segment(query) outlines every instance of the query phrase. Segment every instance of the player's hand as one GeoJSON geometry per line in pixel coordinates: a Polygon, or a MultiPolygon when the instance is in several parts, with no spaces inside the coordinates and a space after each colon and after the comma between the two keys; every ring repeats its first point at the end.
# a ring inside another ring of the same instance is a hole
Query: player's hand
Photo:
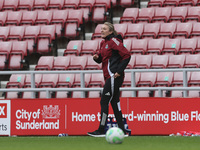
{"type": "Polygon", "coordinates": [[[121,75],[116,72],[114,75],[114,78],[116,78],[120,76],[121,75]]]}
{"type": "Polygon", "coordinates": [[[93,54],[93,59],[97,60],[99,57],[96,53],[94,56],[93,54]]]}

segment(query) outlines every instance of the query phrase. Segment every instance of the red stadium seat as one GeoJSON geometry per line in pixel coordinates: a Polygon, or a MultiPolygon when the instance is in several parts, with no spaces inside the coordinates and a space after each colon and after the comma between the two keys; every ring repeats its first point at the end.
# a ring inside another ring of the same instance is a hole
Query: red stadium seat
{"type": "Polygon", "coordinates": [[[130,53],[135,54],[145,54],[147,49],[148,41],[147,39],[133,39],[132,42],[132,46],[130,52],[130,53]]]}
{"type": "Polygon", "coordinates": [[[187,56],[183,55],[170,55],[169,60],[169,64],[168,62],[167,68],[183,68],[185,61],[185,57],[187,56]]]}
{"type": "Polygon", "coordinates": [[[144,25],[144,30],[142,34],[141,38],[151,38],[152,39],[153,38],[157,38],[157,36],[160,30],[160,23],[149,23],[144,25]]]}
{"type": "Polygon", "coordinates": [[[50,11],[46,10],[48,11],[38,11],[38,15],[35,21],[35,23],[36,25],[41,24],[45,24],[46,25],[50,24],[50,23],[52,19],[53,13],[54,12],[50,11]]]}
{"type": "Polygon", "coordinates": [[[6,41],[9,34],[10,28],[9,26],[4,26],[6,27],[0,27],[0,40],[5,41],[6,41]]]}
{"type": "Polygon", "coordinates": [[[134,64],[133,69],[146,69],[150,68],[152,61],[152,55],[137,55],[136,57],[135,66],[134,64]]]}
{"type": "Polygon", "coordinates": [[[154,86],[159,86],[160,87],[161,86],[170,87],[172,82],[173,76],[173,72],[158,72],[157,74],[157,78],[155,83],[154,86]]]}
{"type": "MultiPolygon", "coordinates": [[[[31,79],[32,79],[30,74],[28,74],[27,73],[26,78],[24,85],[24,88],[31,87],[31,79]]],[[[35,74],[35,88],[39,88],[38,87],[42,79],[42,74],[35,74]]]]}
{"type": "Polygon", "coordinates": [[[2,9],[4,11],[16,11],[17,7],[18,7],[19,1],[17,0],[4,0],[4,3],[2,9]]]}
{"type": "Polygon", "coordinates": [[[99,41],[95,40],[84,40],[83,43],[80,53],[80,55],[93,55],[98,49],[99,45],[99,41]]]}
{"type": "Polygon", "coordinates": [[[199,38],[200,36],[200,24],[198,21],[197,23],[193,23],[193,27],[190,35],[190,38],[199,38]]]}
{"type": "Polygon", "coordinates": [[[134,0],[120,0],[120,6],[122,7],[126,7],[124,8],[129,7],[130,7],[134,4],[134,0]]]}
{"type": "Polygon", "coordinates": [[[51,70],[53,68],[54,60],[54,56],[41,56],[38,61],[37,65],[35,66],[35,70],[51,70]]]}
{"type": "Polygon", "coordinates": [[[7,21],[6,19],[5,25],[19,25],[21,21],[22,17],[22,13],[23,12],[19,11],[14,12],[16,11],[10,11],[9,13],[8,11],[7,17],[7,21]]]}
{"type": "Polygon", "coordinates": [[[139,13],[138,17],[136,19],[136,23],[140,22],[143,23],[150,23],[152,19],[152,17],[153,17],[155,12],[154,8],[142,8],[140,12],[139,13]]]}
{"type": "Polygon", "coordinates": [[[94,61],[92,56],[88,56],[87,58],[87,62],[85,68],[85,70],[100,70],[102,68],[102,64],[99,64],[94,61]]]}
{"type": "Polygon", "coordinates": [[[93,73],[92,75],[91,73],[91,78],[88,84],[88,87],[95,87],[93,86],[98,87],[103,87],[105,83],[103,74],[101,73],[93,73]]]}
{"type": "Polygon", "coordinates": [[[162,7],[165,0],[150,0],[148,3],[147,7],[162,7]]]}
{"type": "Polygon", "coordinates": [[[26,78],[26,75],[24,74],[11,74],[11,75],[8,82],[7,81],[6,88],[12,87],[16,87],[21,88],[24,86],[26,78]]]}
{"type": "Polygon", "coordinates": [[[131,73],[126,73],[124,79],[124,81],[122,85],[124,87],[131,87],[131,73]]]}
{"type": "Polygon", "coordinates": [[[80,0],[65,0],[64,4],[63,9],[77,9],[80,2],[80,0]]]}
{"type": "Polygon", "coordinates": [[[34,25],[37,17],[38,13],[37,11],[24,11],[22,17],[20,24],[21,25],[28,25],[29,26],[30,25],[34,25]]]}
{"type": "Polygon", "coordinates": [[[164,47],[162,53],[163,54],[177,54],[178,50],[179,52],[180,46],[180,42],[181,44],[180,39],[165,39],[165,42],[164,47]]]}
{"type": "Polygon", "coordinates": [[[7,68],[8,61],[9,59],[9,55],[11,51],[12,47],[12,42],[10,41],[6,41],[8,42],[0,42],[1,46],[0,47],[0,69],[3,70],[7,68]]]}
{"type": "Polygon", "coordinates": [[[28,42],[28,53],[30,54],[34,52],[36,52],[36,48],[37,38],[40,32],[40,26],[27,26],[25,30],[25,34],[24,35],[23,40],[28,42]]]}
{"type": "Polygon", "coordinates": [[[57,9],[61,10],[63,8],[64,4],[64,0],[55,0],[57,1],[53,0],[49,0],[49,4],[47,8],[48,9],[57,9]]]}
{"type": "Polygon", "coordinates": [[[183,67],[186,68],[199,68],[200,66],[200,55],[196,54],[198,55],[194,55],[190,54],[192,55],[186,55],[186,58],[185,63],[183,67]]]}
{"type": "Polygon", "coordinates": [[[200,12],[200,7],[189,7],[188,9],[188,13],[186,17],[185,16],[185,21],[188,22],[199,22],[200,21],[199,10],[200,12]]]}
{"type": "Polygon", "coordinates": [[[145,87],[143,86],[153,87],[156,81],[157,77],[157,73],[155,72],[142,72],[140,76],[140,78],[137,84],[135,85],[138,87],[145,87]]]}
{"type": "MultiPolygon", "coordinates": [[[[81,85],[81,78],[80,74],[75,74],[75,80],[72,86],[73,87],[80,87],[81,85]]],[[[88,87],[88,85],[91,79],[91,74],[85,74],[85,87],[88,87]]]]}
{"type": "Polygon", "coordinates": [[[50,24],[54,24],[56,27],[56,31],[57,37],[61,37],[62,36],[64,32],[65,22],[67,20],[68,16],[68,10],[55,10],[57,11],[53,11],[53,14],[52,19],[50,24]]]}
{"type": "Polygon", "coordinates": [[[195,98],[200,97],[200,92],[199,91],[195,91],[191,90],[193,91],[188,91],[188,97],[191,98],[195,98]]]}
{"type": "Polygon", "coordinates": [[[166,68],[166,67],[168,63],[169,56],[167,55],[154,55],[152,59],[152,63],[150,67],[151,68],[166,68]]]}
{"type": "Polygon", "coordinates": [[[92,35],[92,40],[99,39],[101,39],[101,28],[103,24],[98,24],[95,29],[94,33],[92,35]]]}
{"type": "Polygon", "coordinates": [[[129,39],[135,38],[140,39],[144,29],[144,24],[138,24],[140,23],[136,24],[128,24],[127,31],[124,36],[124,38],[131,38],[129,39]]]}
{"type": "MultiPolygon", "coordinates": [[[[176,87],[177,86],[183,86],[183,72],[174,72],[173,80],[172,81],[171,86],[175,87],[174,86],[176,87]]],[[[188,72],[187,75],[187,82],[190,77],[190,72],[188,72]]]]}
{"type": "Polygon", "coordinates": [[[8,12],[0,12],[0,25],[3,26],[4,26],[6,21],[8,12]]]}
{"type": "Polygon", "coordinates": [[[148,42],[148,44],[146,52],[148,54],[161,54],[162,51],[164,46],[164,39],[150,39],[148,42]]]}
{"type": "Polygon", "coordinates": [[[123,38],[124,36],[127,31],[127,24],[114,24],[114,27],[118,34],[122,34],[121,35],[123,38]]]}
{"type": "Polygon", "coordinates": [[[169,22],[184,22],[185,18],[187,14],[187,11],[188,7],[176,7],[172,8],[172,13],[169,19],[169,22]]]}
{"type": "Polygon", "coordinates": [[[7,38],[7,40],[17,40],[21,41],[23,38],[25,31],[25,27],[23,26],[13,26],[9,28],[11,29],[10,30],[9,34],[7,38]]]}
{"type": "Polygon", "coordinates": [[[46,10],[49,4],[49,0],[34,0],[33,9],[33,10],[40,9],[46,10]]]}
{"type": "Polygon", "coordinates": [[[71,57],[70,62],[70,64],[67,69],[70,70],[84,70],[85,67],[87,62],[87,56],[71,56],[70,59],[71,57]]]}
{"type": "MultiPolygon", "coordinates": [[[[18,99],[19,97],[19,96],[18,92],[6,92],[5,95],[5,99],[18,99]]],[[[19,87],[11,87],[12,89],[17,88],[19,87]]]]}
{"type": "Polygon", "coordinates": [[[127,65],[126,69],[132,69],[135,64],[136,55],[133,54],[132,56],[131,54],[131,58],[128,65],[127,65]]]}
{"type": "Polygon", "coordinates": [[[165,22],[168,22],[170,15],[171,17],[172,8],[170,7],[159,7],[161,8],[156,8],[155,10],[155,14],[152,18],[152,22],[163,22],[161,23],[165,22]]]}
{"type": "Polygon", "coordinates": [[[200,39],[197,39],[197,43],[196,50],[195,48],[194,54],[198,54],[200,51],[200,39]]]}
{"type": "Polygon", "coordinates": [[[26,10],[31,11],[33,7],[34,1],[35,0],[19,0],[19,4],[17,8],[17,10],[21,10],[19,11],[26,10]]]}
{"type": "Polygon", "coordinates": [[[67,70],[68,67],[70,62],[70,57],[62,56],[58,56],[54,58],[54,63],[52,69],[55,70],[67,70]]]}
{"type": "Polygon", "coordinates": [[[188,86],[199,86],[200,84],[200,72],[191,72],[188,82],[188,86]]]}
{"type": "Polygon", "coordinates": [[[195,51],[197,44],[197,39],[182,39],[181,41],[181,45],[179,50],[178,53],[180,54],[184,53],[182,54],[187,54],[185,53],[190,54],[191,54],[195,51]]]}
{"type": "Polygon", "coordinates": [[[72,87],[73,84],[75,80],[75,74],[59,74],[59,77],[56,87],[72,87]]]}
{"type": "MultiPolygon", "coordinates": [[[[100,98],[101,96],[101,92],[99,91],[88,91],[87,97],[90,98],[100,98]]],[[[91,86],[91,88],[92,88],[92,87],[91,86]]]]}
{"type": "Polygon", "coordinates": [[[160,31],[158,33],[158,38],[173,38],[174,33],[176,29],[177,24],[175,23],[162,23],[160,26],[160,31]]]}
{"type": "Polygon", "coordinates": [[[78,56],[82,48],[83,41],[81,40],[70,40],[67,46],[65,51],[64,52],[64,56],[69,55],[74,55],[78,56]]]}
{"type": "Polygon", "coordinates": [[[4,0],[0,0],[0,9],[1,11],[4,3],[4,0]]]}
{"type": "Polygon", "coordinates": [[[132,42],[132,40],[130,39],[125,39],[124,41],[123,39],[123,44],[125,48],[129,51],[131,50],[132,42]]]}
{"type": "Polygon", "coordinates": [[[80,25],[83,24],[83,11],[81,10],[70,10],[69,13],[67,21],[65,26],[65,30],[64,30],[65,32],[64,36],[71,39],[71,38],[73,39],[79,36],[79,33],[80,25]]]}
{"type": "Polygon", "coordinates": [[[165,0],[163,4],[164,7],[169,7],[167,6],[171,7],[175,7],[178,6],[180,0],[165,0]]]}
{"type": "Polygon", "coordinates": [[[150,91],[137,91],[137,92],[136,96],[139,97],[152,97],[154,96],[150,96],[150,91]]]}
{"type": "Polygon", "coordinates": [[[171,91],[170,97],[173,98],[183,97],[183,91],[171,91]]]}
{"type": "Polygon", "coordinates": [[[173,38],[180,38],[178,39],[183,38],[189,38],[190,35],[192,30],[193,24],[191,23],[178,23],[177,26],[176,30],[175,30],[173,38]]]}
{"type": "MultiPolygon", "coordinates": [[[[24,58],[27,56],[28,43],[25,41],[13,41],[12,50],[11,50],[9,59],[9,63],[8,67],[10,70],[23,69],[25,63],[27,63],[24,58]]],[[[27,66],[28,68],[28,63],[27,66]]]]}
{"type": "Polygon", "coordinates": [[[196,6],[197,5],[197,1],[199,0],[180,0],[179,2],[179,6],[196,6]]]}
{"type": "Polygon", "coordinates": [[[56,37],[55,38],[56,30],[55,25],[45,25],[47,26],[43,25],[45,26],[41,26],[41,28],[40,32],[38,36],[37,47],[37,52],[43,54],[41,53],[46,53],[51,52],[51,44],[53,44],[53,40],[54,41],[56,37]]]}
{"type": "Polygon", "coordinates": [[[138,16],[139,12],[139,8],[126,8],[123,13],[122,16],[121,18],[120,16],[120,21],[121,25],[123,23],[135,23],[135,21],[138,16]]]}

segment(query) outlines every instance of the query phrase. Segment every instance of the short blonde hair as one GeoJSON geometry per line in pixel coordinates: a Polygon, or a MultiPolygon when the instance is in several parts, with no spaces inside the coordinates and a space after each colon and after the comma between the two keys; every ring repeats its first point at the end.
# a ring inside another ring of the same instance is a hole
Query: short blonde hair
{"type": "Polygon", "coordinates": [[[104,25],[107,25],[109,27],[109,31],[110,31],[115,35],[117,35],[118,34],[114,27],[114,25],[109,22],[105,22],[104,25]]]}

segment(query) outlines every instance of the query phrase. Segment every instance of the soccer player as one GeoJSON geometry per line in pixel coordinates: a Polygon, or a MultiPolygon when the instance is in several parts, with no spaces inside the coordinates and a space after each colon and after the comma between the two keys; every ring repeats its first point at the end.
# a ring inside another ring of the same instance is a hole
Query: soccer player
{"type": "Polygon", "coordinates": [[[105,135],[105,131],[106,121],[108,117],[108,110],[109,104],[110,102],[118,125],[124,132],[126,135],[126,130],[124,129],[124,125],[123,121],[121,108],[120,103],[120,98],[119,100],[120,93],[119,89],[121,86],[123,82],[124,78],[124,71],[129,62],[131,57],[130,54],[123,44],[123,40],[122,36],[115,31],[113,24],[109,23],[110,22],[106,22],[102,25],[101,30],[101,36],[104,40],[101,42],[100,46],[100,50],[98,54],[93,55],[93,59],[98,63],[102,63],[102,66],[105,82],[101,99],[100,103],[101,107],[101,117],[100,124],[98,129],[92,132],[88,132],[88,135],[95,137],[104,137],[105,135]]]}

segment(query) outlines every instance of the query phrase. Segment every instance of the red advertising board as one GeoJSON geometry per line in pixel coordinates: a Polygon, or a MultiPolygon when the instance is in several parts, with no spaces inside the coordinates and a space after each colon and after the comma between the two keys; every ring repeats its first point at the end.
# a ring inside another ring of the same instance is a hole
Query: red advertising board
{"type": "MultiPolygon", "coordinates": [[[[100,114],[100,99],[33,99],[31,100],[19,99],[17,100],[11,100],[11,135],[57,135],[60,133],[66,133],[70,135],[86,135],[86,132],[96,130],[99,124],[100,114]]],[[[121,103],[122,111],[124,115],[127,119],[129,129],[131,129],[131,135],[167,135],[181,131],[185,130],[188,131],[200,131],[199,127],[200,125],[200,103],[199,99],[191,98],[121,98],[121,103]]],[[[111,106],[109,112],[112,117],[113,113],[111,108],[111,106]]]]}

